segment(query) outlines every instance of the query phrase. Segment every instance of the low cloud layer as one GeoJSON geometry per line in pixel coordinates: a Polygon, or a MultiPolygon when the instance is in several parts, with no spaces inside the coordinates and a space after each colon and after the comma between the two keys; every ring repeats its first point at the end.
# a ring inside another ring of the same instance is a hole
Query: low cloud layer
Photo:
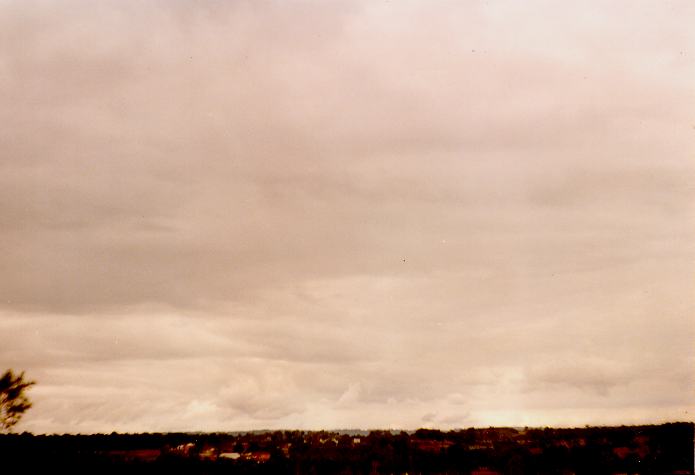
{"type": "Polygon", "coordinates": [[[546,2],[385,2],[16,2],[0,5],[0,335],[0,364],[25,371],[38,382],[31,394],[35,404],[19,427],[37,432],[67,432],[367,427],[457,427],[475,425],[573,425],[692,420],[695,256],[694,124],[695,10],[689,2],[558,5],[546,2]]]}

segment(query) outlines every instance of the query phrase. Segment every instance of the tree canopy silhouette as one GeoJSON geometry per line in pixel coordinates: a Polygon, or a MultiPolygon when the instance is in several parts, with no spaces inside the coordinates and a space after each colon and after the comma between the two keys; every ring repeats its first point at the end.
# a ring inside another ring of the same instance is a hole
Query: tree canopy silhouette
{"type": "Polygon", "coordinates": [[[24,372],[16,374],[10,368],[0,378],[0,431],[9,432],[14,425],[20,420],[22,416],[32,405],[25,393],[27,389],[36,383],[24,379],[24,372]]]}

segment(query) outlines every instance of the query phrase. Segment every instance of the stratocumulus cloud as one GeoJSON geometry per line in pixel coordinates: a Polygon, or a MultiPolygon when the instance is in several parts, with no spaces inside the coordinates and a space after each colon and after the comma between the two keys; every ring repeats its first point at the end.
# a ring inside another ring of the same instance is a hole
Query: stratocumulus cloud
{"type": "Polygon", "coordinates": [[[689,2],[626,2],[570,4],[497,2],[44,2],[14,1],[0,5],[0,321],[2,365],[26,370],[38,383],[31,393],[36,403],[21,425],[36,432],[68,432],[282,428],[389,427],[621,423],[692,419],[695,255],[694,141],[695,10],[689,2]]]}

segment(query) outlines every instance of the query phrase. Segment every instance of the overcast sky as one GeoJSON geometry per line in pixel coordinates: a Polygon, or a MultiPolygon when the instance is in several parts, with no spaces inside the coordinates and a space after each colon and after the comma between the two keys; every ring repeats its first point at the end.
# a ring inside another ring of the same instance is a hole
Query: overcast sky
{"type": "Polygon", "coordinates": [[[438,427],[617,424],[695,419],[695,4],[690,1],[531,2],[359,1],[330,2],[106,1],[1,1],[0,15],[0,369],[24,370],[38,384],[29,392],[34,404],[16,430],[56,432],[438,427]]]}

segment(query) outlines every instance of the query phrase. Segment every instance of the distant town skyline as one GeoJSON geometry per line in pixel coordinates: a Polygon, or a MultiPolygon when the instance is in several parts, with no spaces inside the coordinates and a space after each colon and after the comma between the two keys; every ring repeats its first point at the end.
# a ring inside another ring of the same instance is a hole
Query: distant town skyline
{"type": "Polygon", "coordinates": [[[35,405],[15,428],[39,433],[297,429],[611,425],[694,420],[695,317],[695,39],[693,2],[399,1],[286,2],[3,1],[0,5],[0,304],[0,369],[13,368],[38,383],[28,393],[35,405]]]}

